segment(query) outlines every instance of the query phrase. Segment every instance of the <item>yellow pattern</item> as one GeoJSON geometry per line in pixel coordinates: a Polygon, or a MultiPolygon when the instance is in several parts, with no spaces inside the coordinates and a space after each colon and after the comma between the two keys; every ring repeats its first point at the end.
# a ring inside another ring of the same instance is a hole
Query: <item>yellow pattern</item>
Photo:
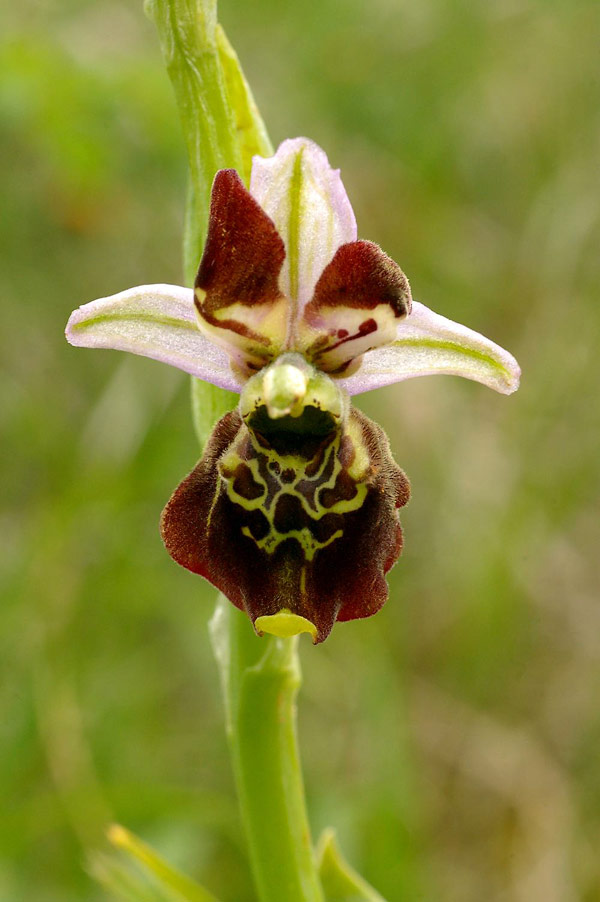
{"type": "Polygon", "coordinates": [[[325,452],[318,473],[306,476],[306,469],[314,462],[294,455],[281,455],[272,449],[262,448],[251,429],[242,430],[242,434],[221,460],[219,468],[230,501],[248,511],[261,510],[269,524],[269,533],[260,539],[255,538],[248,527],[242,527],[242,533],[252,539],[260,549],[272,554],[280,544],[290,538],[296,538],[304,552],[307,561],[312,561],[316,552],[343,536],[343,529],[337,529],[327,540],[318,540],[306,526],[283,533],[277,530],[274,519],[278,499],[283,495],[290,495],[298,499],[305,513],[315,522],[328,514],[346,514],[357,510],[362,506],[368,491],[367,484],[363,481],[369,466],[369,458],[359,429],[348,423],[349,428],[345,434],[351,440],[355,450],[355,457],[348,471],[355,483],[356,493],[351,499],[338,499],[327,509],[318,501],[318,493],[323,489],[333,489],[343,468],[339,458],[342,431],[338,430],[325,452]],[[239,464],[245,464],[250,470],[255,484],[263,489],[261,495],[253,499],[248,499],[236,492],[234,486],[234,475],[239,464]],[[279,485],[277,489],[269,498],[269,487],[260,471],[261,459],[265,461],[271,479],[279,485]],[[238,448],[249,437],[255,456],[248,458],[240,456],[238,448]],[[313,485],[312,504],[298,487],[303,480],[313,485]],[[284,482],[280,474],[286,470],[294,472],[293,480],[284,482]],[[332,463],[331,475],[324,480],[324,473],[332,463]],[[274,472],[273,462],[280,468],[279,473],[274,472]]]}

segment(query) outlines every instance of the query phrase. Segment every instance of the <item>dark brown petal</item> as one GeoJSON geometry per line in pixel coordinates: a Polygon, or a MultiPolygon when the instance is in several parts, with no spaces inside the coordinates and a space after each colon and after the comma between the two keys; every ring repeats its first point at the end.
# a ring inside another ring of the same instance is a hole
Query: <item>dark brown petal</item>
{"type": "Polygon", "coordinates": [[[395,338],[397,322],[408,314],[411,308],[411,296],[408,280],[398,265],[375,244],[365,241],[355,241],[341,246],[323,272],[316,286],[312,300],[307,305],[299,328],[301,348],[319,368],[327,372],[343,372],[351,361],[372,349],[392,342],[395,338]]]}
{"type": "Polygon", "coordinates": [[[207,240],[195,283],[195,303],[206,330],[226,347],[231,344],[231,353],[243,361],[244,357],[261,365],[282,348],[287,332],[288,303],[280,291],[278,280],[285,256],[284,244],[273,223],[245,187],[235,170],[220,170],[215,177],[212,190],[207,240]]]}
{"type": "Polygon", "coordinates": [[[177,562],[208,579],[238,607],[246,611],[252,620],[286,609],[311,621],[317,628],[316,642],[325,640],[335,621],[371,616],[383,605],[388,595],[385,575],[399,556],[403,540],[397,510],[409,500],[409,482],[393,460],[384,431],[360,412],[352,408],[346,426],[322,439],[317,450],[306,456],[307,443],[299,437],[297,454],[278,461],[278,454],[266,441],[259,442],[236,412],[229,413],[217,424],[201,461],[174,493],[162,515],[162,534],[168,551],[177,562]]]}

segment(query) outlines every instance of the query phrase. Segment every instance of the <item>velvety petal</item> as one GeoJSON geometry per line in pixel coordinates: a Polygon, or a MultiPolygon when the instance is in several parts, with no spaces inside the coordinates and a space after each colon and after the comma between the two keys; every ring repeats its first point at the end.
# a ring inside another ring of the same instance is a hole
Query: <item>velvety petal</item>
{"type": "Polygon", "coordinates": [[[66,338],[74,346],[123,350],[169,364],[212,384],[234,391],[240,391],[241,381],[232,371],[228,355],[202,335],[198,327],[192,289],[173,285],[157,284],[140,286],[83,305],[72,313],[66,328],[66,338]]]}
{"type": "Polygon", "coordinates": [[[257,618],[273,616],[282,610],[310,621],[316,627],[315,642],[325,640],[335,621],[371,616],[383,605],[388,595],[385,575],[399,556],[403,542],[397,511],[410,497],[407,478],[393,461],[386,436],[381,429],[356,410],[352,410],[344,428],[312,436],[285,430],[282,420],[271,421],[274,429],[268,436],[247,426],[237,410],[226,415],[216,426],[200,463],[176,490],[163,512],[161,526],[166,548],[177,562],[208,579],[255,622],[257,618]]]}
{"type": "Polygon", "coordinates": [[[352,395],[418,376],[442,374],[454,375],[477,381],[503,394],[510,394],[519,388],[520,369],[516,360],[509,352],[477,332],[435,313],[420,303],[413,302],[411,314],[398,325],[395,340],[392,345],[374,350],[365,355],[357,372],[340,380],[347,392],[352,395]]]}
{"type": "Polygon", "coordinates": [[[282,350],[288,330],[290,306],[279,287],[279,276],[285,255],[284,245],[271,220],[247,190],[235,170],[220,170],[213,183],[207,239],[195,284],[195,300],[201,328],[211,340],[221,345],[245,372],[257,371],[282,350]]]}
{"type": "Polygon", "coordinates": [[[332,169],[323,150],[305,137],[285,140],[272,158],[254,157],[250,187],[251,193],[273,221],[285,244],[286,258],[281,272],[280,285],[282,290],[297,306],[300,312],[311,297],[318,279],[340,245],[355,240],[357,236],[356,221],[338,171],[332,169]]]}
{"type": "Polygon", "coordinates": [[[399,321],[405,318],[411,308],[411,296],[408,280],[398,265],[375,244],[367,241],[355,241],[341,246],[323,272],[316,285],[313,297],[304,310],[303,316],[298,325],[299,346],[310,360],[321,370],[331,373],[342,373],[353,360],[368,351],[394,341],[399,321]]]}

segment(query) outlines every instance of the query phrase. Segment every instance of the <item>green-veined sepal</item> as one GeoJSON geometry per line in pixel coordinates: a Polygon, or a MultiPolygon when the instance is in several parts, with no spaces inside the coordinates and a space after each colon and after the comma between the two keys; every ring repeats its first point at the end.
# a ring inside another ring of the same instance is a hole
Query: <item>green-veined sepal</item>
{"type": "Polygon", "coordinates": [[[80,347],[122,350],[169,364],[211,384],[232,391],[240,392],[242,379],[231,370],[231,357],[217,345],[206,338],[198,328],[192,289],[170,284],[153,284],[139,286],[85,304],[73,311],[68,321],[65,334],[70,344],[80,347]]]}
{"type": "Polygon", "coordinates": [[[347,378],[341,380],[348,394],[354,395],[414,377],[440,374],[455,375],[479,382],[503,394],[510,394],[518,389],[521,370],[515,358],[505,349],[479,333],[434,312],[422,304],[413,301],[411,314],[398,324],[393,344],[368,352],[362,359],[360,368],[347,378]]]}
{"type": "Polygon", "coordinates": [[[285,245],[286,256],[282,269],[280,283],[282,291],[290,300],[293,307],[292,318],[296,319],[312,296],[317,281],[341,245],[355,240],[357,236],[356,220],[338,170],[332,169],[323,150],[306,137],[284,140],[271,158],[254,157],[249,190],[273,222],[285,245]]]}

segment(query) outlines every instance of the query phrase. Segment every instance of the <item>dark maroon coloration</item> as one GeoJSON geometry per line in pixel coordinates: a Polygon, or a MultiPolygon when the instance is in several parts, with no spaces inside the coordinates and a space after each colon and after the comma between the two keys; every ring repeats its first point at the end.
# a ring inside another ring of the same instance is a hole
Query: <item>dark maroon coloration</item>
{"type": "Polygon", "coordinates": [[[391,457],[388,440],[382,429],[354,408],[349,415],[359,430],[370,457],[370,467],[358,483],[349,472],[356,454],[349,432],[338,438],[336,431],[323,437],[301,468],[301,478],[288,489],[285,472],[260,449],[269,447],[263,435],[257,444],[236,410],[226,415],[215,427],[201,461],[174,493],[162,514],[161,529],[166,548],[177,562],[206,578],[255,621],[258,616],[274,614],[284,607],[310,620],[317,628],[317,642],[325,640],[335,621],[367,617],[380,609],[389,596],[385,576],[400,554],[403,539],[397,510],[409,499],[409,482],[391,457]],[[327,542],[341,529],[344,533],[325,547],[318,547],[310,561],[292,530],[304,530],[308,542],[327,542]],[[337,502],[349,502],[362,490],[361,483],[367,486],[363,502],[354,510],[336,512],[331,510],[337,502]],[[230,497],[226,486],[249,501],[260,499],[260,507],[250,510],[230,497]],[[277,539],[270,553],[256,543],[273,536],[277,539]],[[256,481],[246,460],[257,460],[260,479],[256,481]],[[324,485],[338,469],[333,487],[324,485]],[[236,454],[225,459],[233,445],[236,454]],[[315,515],[311,517],[298,495],[315,515]]]}
{"type": "Polygon", "coordinates": [[[305,310],[305,316],[310,323],[312,314],[319,312],[323,307],[343,307],[373,310],[380,304],[390,305],[395,316],[399,318],[409,314],[411,307],[411,298],[408,280],[398,265],[375,244],[364,240],[360,240],[340,246],[330,262],[323,271],[316,285],[313,297],[305,310]]]}
{"type": "Polygon", "coordinates": [[[215,312],[236,303],[248,306],[272,304],[282,297],[277,280],[286,254],[284,244],[272,221],[244,186],[236,170],[230,169],[218,171],[213,184],[207,238],[195,285],[206,294],[201,301],[196,295],[196,304],[202,316],[210,323],[248,336],[260,342],[269,341],[237,320],[216,319],[215,312]]]}
{"type": "Polygon", "coordinates": [[[322,273],[315,287],[314,294],[304,311],[304,319],[314,332],[314,338],[305,351],[319,369],[338,375],[344,373],[353,362],[367,351],[394,340],[396,321],[410,313],[412,303],[409,283],[399,266],[375,244],[361,240],[341,245],[322,273]]]}

